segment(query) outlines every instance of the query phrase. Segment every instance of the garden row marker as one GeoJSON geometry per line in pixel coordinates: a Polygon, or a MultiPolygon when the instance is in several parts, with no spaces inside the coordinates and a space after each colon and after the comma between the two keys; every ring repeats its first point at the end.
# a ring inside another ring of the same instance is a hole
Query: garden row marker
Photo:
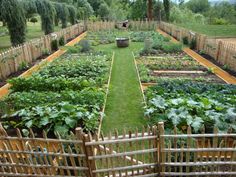
{"type": "MultiPolygon", "coordinates": [[[[236,84],[236,77],[235,77],[231,75],[227,72],[222,69],[206,59],[189,48],[187,47],[186,46],[183,50],[183,51],[197,61],[202,65],[208,68],[213,68],[214,70],[214,74],[216,74],[216,75],[227,83],[230,84],[236,84]]],[[[171,37],[172,42],[179,43],[179,41],[178,41],[169,35],[163,31],[159,29],[157,31],[164,36],[166,36],[171,37]]]]}
{"type": "MultiPolygon", "coordinates": [[[[19,76],[20,77],[28,77],[32,75],[33,73],[37,71],[42,67],[56,59],[65,53],[66,53],[67,50],[65,49],[60,49],[54,53],[43,60],[38,64],[34,66],[19,76]]],[[[0,88],[0,99],[7,95],[8,94],[10,90],[9,90],[11,86],[10,84],[7,84],[0,88]]],[[[72,46],[74,45],[84,38],[87,34],[87,32],[84,32],[76,38],[71,41],[67,44],[64,46],[72,46]]]]}

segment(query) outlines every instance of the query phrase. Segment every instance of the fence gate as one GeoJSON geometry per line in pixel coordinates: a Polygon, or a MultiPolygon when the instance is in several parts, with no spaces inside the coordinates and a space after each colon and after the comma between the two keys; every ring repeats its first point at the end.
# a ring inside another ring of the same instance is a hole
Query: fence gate
{"type": "Polygon", "coordinates": [[[111,177],[132,176],[158,176],[158,145],[157,128],[153,127],[152,129],[148,128],[147,129],[143,129],[142,133],[134,132],[125,132],[119,137],[117,131],[112,137],[111,133],[106,139],[102,135],[100,139],[96,135],[96,141],[91,141],[88,136],[85,145],[89,153],[88,158],[90,162],[92,176],[98,177],[113,176],[111,177]]]}

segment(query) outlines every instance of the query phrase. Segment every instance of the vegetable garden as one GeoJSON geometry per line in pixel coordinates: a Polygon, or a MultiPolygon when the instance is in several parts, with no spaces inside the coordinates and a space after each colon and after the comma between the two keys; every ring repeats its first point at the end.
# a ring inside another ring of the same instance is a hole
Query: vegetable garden
{"type": "Polygon", "coordinates": [[[31,128],[37,132],[44,130],[51,136],[55,137],[58,133],[64,137],[68,136],[70,131],[79,126],[83,127],[85,131],[96,132],[100,127],[100,118],[104,117],[102,127],[105,132],[115,129],[121,130],[126,127],[130,129],[150,125],[154,125],[161,121],[165,122],[168,130],[178,126],[179,131],[185,132],[188,126],[192,126],[196,133],[200,131],[203,125],[207,127],[208,132],[212,132],[214,126],[225,132],[230,126],[235,132],[235,97],[236,89],[234,85],[226,85],[223,80],[216,76],[213,69],[205,67],[183,52],[181,44],[172,43],[169,38],[153,31],[126,31],[110,30],[103,31],[88,32],[87,37],[73,47],[66,47],[67,51],[64,55],[27,78],[13,78],[8,81],[11,85],[11,93],[1,103],[2,120],[4,127],[10,131],[15,128],[21,128],[26,135],[29,133],[27,129],[31,128]],[[130,47],[126,49],[114,49],[114,39],[120,36],[128,36],[132,42],[130,47]],[[139,86],[138,78],[143,84],[145,102],[142,106],[142,97],[139,86]],[[136,63],[139,77],[135,77],[135,64],[136,63]],[[107,87],[109,88],[108,100],[106,103],[107,87]],[[125,121],[127,114],[132,118],[125,121]],[[111,84],[108,86],[109,77],[111,77],[111,84]],[[112,67],[112,58],[116,59],[112,67]],[[130,102],[130,96],[136,98],[130,102]],[[104,115],[105,102],[107,106],[104,115]],[[125,55],[118,54],[123,51],[125,55]],[[132,106],[127,106],[128,102],[132,106]]]}
{"type": "MultiPolygon", "coordinates": [[[[151,31],[149,27],[142,30],[126,30],[88,31],[86,37],[74,46],[66,46],[61,48],[65,53],[50,63],[46,63],[29,77],[20,77],[9,79],[10,93],[0,103],[1,122],[8,135],[21,137],[20,131],[26,137],[49,139],[49,141],[67,141],[64,143],[60,142],[60,149],[48,142],[46,150],[56,153],[60,151],[63,155],[64,162],[59,159],[55,159],[63,165],[59,167],[61,175],[67,167],[69,158],[73,167],[67,169],[68,175],[72,170],[76,166],[84,170],[91,169],[90,176],[94,173],[108,174],[105,168],[113,167],[120,159],[116,163],[106,161],[108,165],[104,167],[102,162],[103,154],[106,158],[123,157],[124,162],[118,164],[122,167],[128,164],[141,166],[145,175],[146,164],[150,171],[156,173],[158,158],[164,163],[165,155],[162,159],[157,157],[165,152],[165,135],[170,137],[173,132],[183,134],[194,132],[191,137],[197,136],[202,132],[209,134],[218,131],[227,137],[229,133],[236,133],[236,86],[228,84],[216,75],[213,68],[207,68],[193,58],[182,51],[183,45],[178,43],[173,43],[169,37],[165,37],[157,32],[154,25],[151,31]],[[119,37],[127,37],[131,41],[128,48],[118,48],[115,43],[115,39],[119,37]],[[75,154],[79,154],[83,157],[89,158],[87,163],[77,161],[73,162],[75,154]],[[149,157],[149,161],[154,163],[149,165],[138,161],[149,157]],[[114,138],[111,133],[108,138],[104,138],[102,132],[109,133],[115,131],[114,138]],[[122,139],[124,151],[120,153],[119,142],[122,139]],[[123,138],[117,135],[123,131],[123,138]],[[147,140],[140,145],[139,140],[147,140]],[[78,151],[77,146],[84,149],[78,151]],[[81,147],[75,143],[82,143],[81,147]],[[157,153],[160,148],[164,150],[157,153]],[[140,152],[135,148],[141,148],[140,152]],[[130,130],[135,131],[133,135],[130,130]],[[104,144],[109,144],[106,148],[104,144]],[[86,164],[86,168],[81,167],[86,164]]],[[[180,140],[173,139],[176,148],[185,145],[199,148],[194,139],[192,144],[181,137],[180,140]]],[[[180,156],[171,149],[171,142],[168,146],[170,153],[168,158],[171,162],[171,153],[173,153],[176,161],[184,157],[189,161],[192,157],[187,153],[180,156]]],[[[225,144],[220,143],[219,147],[227,146],[229,141],[225,138],[225,144]]],[[[205,148],[205,137],[200,145],[205,148]]],[[[235,147],[235,139],[229,146],[235,147]]],[[[39,153],[43,152],[41,143],[39,153]]]]}

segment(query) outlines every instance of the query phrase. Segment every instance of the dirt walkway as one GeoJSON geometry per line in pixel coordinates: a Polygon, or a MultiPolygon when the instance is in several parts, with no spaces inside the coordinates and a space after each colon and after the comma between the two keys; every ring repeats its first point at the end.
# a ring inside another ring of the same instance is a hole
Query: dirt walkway
{"type": "MultiPolygon", "coordinates": [[[[183,50],[184,52],[196,60],[204,66],[208,68],[213,68],[214,72],[216,75],[227,83],[230,84],[236,84],[236,77],[233,76],[208,60],[203,57],[189,48],[187,47],[186,46],[183,50]]],[[[166,33],[159,29],[157,31],[164,36],[168,36],[171,37],[171,40],[176,43],[179,43],[179,41],[178,41],[166,33]]]]}

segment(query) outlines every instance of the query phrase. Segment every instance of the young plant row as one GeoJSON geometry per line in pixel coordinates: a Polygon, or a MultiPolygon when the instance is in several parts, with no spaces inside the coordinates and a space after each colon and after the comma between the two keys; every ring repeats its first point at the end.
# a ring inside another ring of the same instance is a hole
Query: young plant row
{"type": "Polygon", "coordinates": [[[26,129],[31,128],[38,132],[44,130],[49,133],[49,135],[54,136],[58,133],[64,137],[68,135],[70,131],[79,126],[83,127],[87,131],[95,131],[98,126],[98,121],[102,113],[101,111],[104,105],[106,85],[108,81],[112,55],[110,54],[100,53],[100,55],[89,54],[77,55],[66,55],[56,60],[45,67],[38,72],[27,78],[15,78],[8,81],[12,85],[11,90],[11,94],[1,102],[2,110],[2,121],[4,126],[9,129],[12,128],[18,128],[22,129],[27,133],[26,129]]]}

